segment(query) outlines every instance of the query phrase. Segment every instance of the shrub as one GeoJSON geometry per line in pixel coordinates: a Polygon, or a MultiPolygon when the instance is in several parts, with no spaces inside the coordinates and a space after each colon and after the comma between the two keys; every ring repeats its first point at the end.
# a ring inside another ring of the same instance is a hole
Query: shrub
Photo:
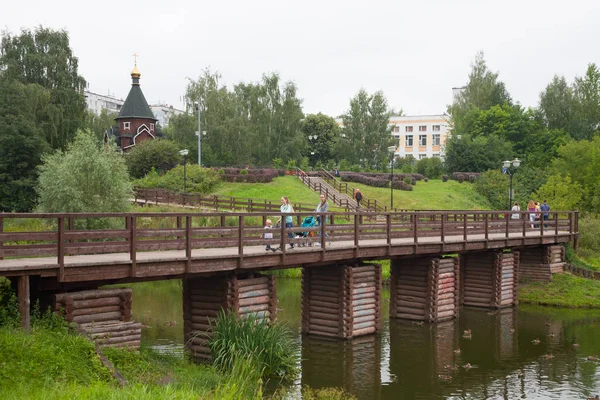
{"type": "MultiPolygon", "coordinates": [[[[186,179],[187,191],[193,193],[210,193],[214,188],[216,184],[220,181],[220,177],[226,177],[226,174],[220,175],[213,169],[202,168],[196,164],[186,165],[186,179]]],[[[172,169],[162,176],[153,171],[142,179],[134,181],[134,186],[142,188],[162,188],[177,191],[182,191],[184,187],[184,167],[180,165],[172,169]]]]}
{"type": "Polygon", "coordinates": [[[126,153],[124,158],[130,173],[133,178],[141,178],[147,174],[153,168],[162,174],[174,167],[181,161],[178,145],[170,140],[157,139],[155,140],[145,140],[133,147],[130,152],[126,153]]]}
{"type": "Polygon", "coordinates": [[[600,218],[596,215],[587,215],[579,217],[579,231],[580,232],[579,243],[580,249],[584,249],[596,254],[600,254],[600,218]]]}
{"type": "Polygon", "coordinates": [[[237,359],[241,358],[249,360],[257,371],[262,371],[263,377],[293,378],[297,372],[297,347],[288,328],[279,323],[269,325],[266,319],[259,320],[253,314],[246,318],[240,318],[232,312],[220,311],[209,343],[214,365],[222,371],[231,371],[233,366],[237,359]]]}
{"type": "Polygon", "coordinates": [[[219,169],[218,172],[218,174],[222,174],[221,175],[225,173],[226,172],[222,169],[219,169]]]}
{"type": "Polygon", "coordinates": [[[240,171],[240,175],[248,175],[248,171],[247,169],[243,169],[240,171]]]}
{"type": "Polygon", "coordinates": [[[404,178],[404,182],[409,185],[412,184],[413,181],[411,177],[409,176],[408,176],[404,178]]]}
{"type": "Polygon", "coordinates": [[[448,180],[448,175],[442,175],[442,182],[447,182],[448,180]]]}
{"type": "Polygon", "coordinates": [[[428,178],[426,176],[424,179],[424,182],[428,182],[428,178]]]}
{"type": "Polygon", "coordinates": [[[286,173],[285,169],[278,169],[277,172],[279,176],[285,176],[285,171],[286,173]]]}

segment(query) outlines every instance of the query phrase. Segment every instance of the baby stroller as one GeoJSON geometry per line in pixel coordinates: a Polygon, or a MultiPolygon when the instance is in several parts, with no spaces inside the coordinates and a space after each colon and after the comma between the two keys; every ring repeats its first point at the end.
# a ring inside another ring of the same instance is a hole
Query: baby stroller
{"type": "MultiPolygon", "coordinates": [[[[299,241],[298,245],[301,247],[309,246],[313,246],[313,242],[308,238],[315,237],[315,231],[307,231],[303,232],[296,232],[296,238],[305,238],[305,241],[299,241]]],[[[312,228],[316,227],[316,219],[312,216],[308,216],[302,221],[301,226],[303,228],[312,228]]]]}

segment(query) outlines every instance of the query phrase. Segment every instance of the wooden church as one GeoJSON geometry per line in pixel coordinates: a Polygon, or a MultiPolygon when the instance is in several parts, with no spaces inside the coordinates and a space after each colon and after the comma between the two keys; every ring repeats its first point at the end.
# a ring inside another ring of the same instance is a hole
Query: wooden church
{"type": "Polygon", "coordinates": [[[115,119],[116,125],[105,131],[104,138],[105,144],[114,139],[118,147],[122,151],[127,151],[143,141],[148,140],[153,140],[163,136],[157,124],[157,120],[153,114],[145,98],[140,86],[140,80],[141,74],[137,67],[137,62],[131,73],[132,85],[128,95],[118,115],[115,119]]]}

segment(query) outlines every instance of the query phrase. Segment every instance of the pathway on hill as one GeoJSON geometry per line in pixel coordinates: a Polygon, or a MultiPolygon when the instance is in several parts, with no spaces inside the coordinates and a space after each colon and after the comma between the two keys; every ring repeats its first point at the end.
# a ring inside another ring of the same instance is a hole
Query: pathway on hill
{"type": "MultiPolygon", "coordinates": [[[[326,195],[328,200],[341,207],[347,207],[351,210],[356,212],[359,208],[355,200],[350,196],[337,190],[323,179],[319,177],[304,176],[300,175],[298,177],[312,190],[318,193],[322,193],[326,195]]],[[[365,211],[364,206],[361,210],[365,211]]]]}

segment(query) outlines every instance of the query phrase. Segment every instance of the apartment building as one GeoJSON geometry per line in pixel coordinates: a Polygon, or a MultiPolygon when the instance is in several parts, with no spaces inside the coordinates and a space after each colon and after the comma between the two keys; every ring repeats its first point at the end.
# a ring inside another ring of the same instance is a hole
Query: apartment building
{"type": "Polygon", "coordinates": [[[392,128],[392,134],[394,138],[398,140],[396,155],[399,157],[413,156],[416,160],[432,157],[443,157],[443,151],[449,132],[448,116],[444,115],[421,115],[417,116],[394,116],[390,117],[389,124],[392,128]]]}
{"type": "Polygon", "coordinates": [[[169,120],[174,116],[179,115],[187,113],[182,110],[174,108],[172,105],[162,104],[156,104],[154,105],[150,105],[150,108],[157,120],[159,124],[163,127],[167,127],[169,124],[169,120]]]}
{"type": "Polygon", "coordinates": [[[124,100],[110,95],[104,95],[92,92],[85,90],[84,94],[86,101],[87,109],[93,112],[97,115],[100,115],[102,110],[105,109],[109,112],[119,113],[124,103],[124,100]]]}

